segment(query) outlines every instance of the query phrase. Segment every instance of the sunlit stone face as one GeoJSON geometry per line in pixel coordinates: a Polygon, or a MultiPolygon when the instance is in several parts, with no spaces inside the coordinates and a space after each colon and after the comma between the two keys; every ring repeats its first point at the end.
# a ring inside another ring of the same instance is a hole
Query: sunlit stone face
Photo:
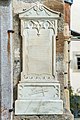
{"type": "Polygon", "coordinates": [[[52,30],[48,29],[44,30],[46,29],[41,29],[39,33],[38,34],[36,29],[26,29],[25,32],[26,36],[25,34],[26,38],[25,36],[26,42],[26,55],[25,59],[26,63],[25,68],[26,66],[27,70],[26,68],[27,74],[49,74],[50,76],[52,69],[52,34],[51,36],[52,30]]]}
{"type": "Polygon", "coordinates": [[[57,18],[59,18],[59,13],[51,10],[49,9],[45,6],[39,3],[36,3],[33,7],[19,14],[19,16],[21,20],[21,31],[23,47],[23,55],[22,59],[23,63],[23,68],[21,74],[21,80],[18,85],[18,95],[17,99],[15,103],[15,114],[18,115],[45,115],[58,114],[62,114],[63,112],[63,102],[64,101],[60,100],[60,85],[56,77],[56,38],[55,40],[57,33],[57,18]]]}

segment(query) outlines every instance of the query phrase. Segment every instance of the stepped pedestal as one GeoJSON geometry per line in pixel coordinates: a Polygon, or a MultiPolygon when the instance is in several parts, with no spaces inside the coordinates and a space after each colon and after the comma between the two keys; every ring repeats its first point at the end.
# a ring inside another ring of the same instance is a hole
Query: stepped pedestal
{"type": "Polygon", "coordinates": [[[49,77],[37,77],[39,76],[31,77],[33,76],[30,77],[26,79],[23,80],[25,81],[20,81],[20,83],[18,85],[18,98],[15,103],[15,114],[18,115],[27,115],[40,114],[38,115],[47,114],[45,115],[50,114],[62,114],[63,112],[63,102],[64,101],[60,100],[60,86],[59,82],[54,80],[54,78],[47,76],[49,77]]]}

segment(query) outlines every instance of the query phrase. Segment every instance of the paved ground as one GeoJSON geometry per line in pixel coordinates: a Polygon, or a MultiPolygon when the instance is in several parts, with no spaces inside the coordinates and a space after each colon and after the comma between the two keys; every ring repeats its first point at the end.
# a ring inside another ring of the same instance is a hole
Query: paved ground
{"type": "Polygon", "coordinates": [[[73,120],[80,120],[80,118],[76,118],[73,120]]]}

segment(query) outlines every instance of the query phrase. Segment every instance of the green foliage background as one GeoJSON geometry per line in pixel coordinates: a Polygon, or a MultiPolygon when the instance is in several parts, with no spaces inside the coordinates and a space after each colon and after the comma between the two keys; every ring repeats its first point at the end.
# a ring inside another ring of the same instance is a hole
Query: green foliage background
{"type": "Polygon", "coordinates": [[[73,91],[71,87],[69,89],[70,101],[70,107],[72,114],[74,114],[75,117],[80,117],[80,95],[79,97],[76,93],[74,96],[73,91]]]}

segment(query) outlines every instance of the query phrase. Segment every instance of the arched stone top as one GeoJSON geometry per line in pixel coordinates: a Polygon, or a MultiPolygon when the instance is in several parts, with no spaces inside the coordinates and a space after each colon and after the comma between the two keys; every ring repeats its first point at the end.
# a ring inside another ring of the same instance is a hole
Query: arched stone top
{"type": "Polygon", "coordinates": [[[23,11],[24,12],[19,13],[20,20],[21,19],[28,19],[33,18],[31,19],[36,18],[46,18],[51,19],[49,18],[54,19],[59,19],[60,15],[60,12],[54,11],[50,9],[44,5],[38,2],[36,3],[34,3],[36,4],[32,6],[32,7],[28,9],[23,11]]]}

